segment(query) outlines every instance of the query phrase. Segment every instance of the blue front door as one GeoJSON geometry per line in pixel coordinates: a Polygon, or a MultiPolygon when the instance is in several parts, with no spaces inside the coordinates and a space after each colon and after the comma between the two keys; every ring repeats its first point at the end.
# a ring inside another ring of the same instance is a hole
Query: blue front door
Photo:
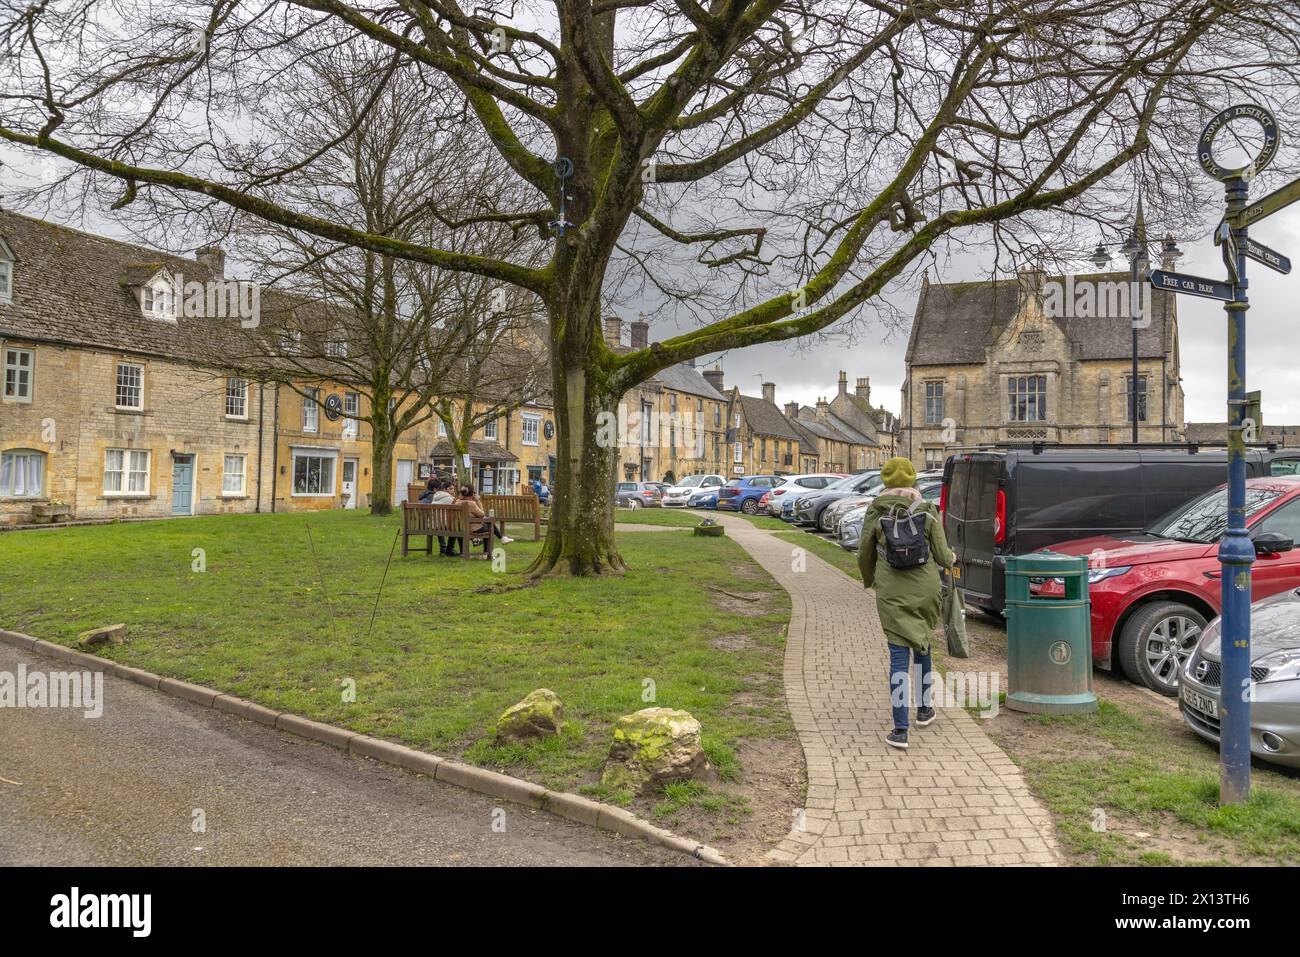
{"type": "Polygon", "coordinates": [[[173,494],[172,507],[172,513],[176,515],[190,515],[192,510],[193,478],[193,456],[178,456],[174,459],[172,483],[173,494]]]}

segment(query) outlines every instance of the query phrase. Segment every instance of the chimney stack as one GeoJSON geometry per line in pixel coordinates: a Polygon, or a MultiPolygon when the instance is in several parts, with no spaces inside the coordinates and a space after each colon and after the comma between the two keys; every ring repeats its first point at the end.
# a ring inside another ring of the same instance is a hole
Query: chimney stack
{"type": "Polygon", "coordinates": [[[208,269],[213,279],[225,279],[224,267],[225,259],[224,251],[220,246],[210,245],[196,249],[195,257],[196,261],[208,269]]]}
{"type": "Polygon", "coordinates": [[[629,324],[630,336],[630,344],[632,349],[645,349],[648,345],[648,334],[649,324],[641,318],[629,324]]]}
{"type": "Polygon", "coordinates": [[[870,388],[869,377],[861,377],[857,379],[855,394],[869,403],[870,397],[870,388]]]}
{"type": "Polygon", "coordinates": [[[608,345],[612,348],[617,348],[621,346],[622,332],[622,321],[617,317],[606,317],[603,321],[604,337],[608,345]]]}
{"type": "Polygon", "coordinates": [[[799,414],[799,407],[797,402],[792,401],[785,404],[784,411],[786,416],[791,419],[797,419],[799,414]]]}
{"type": "Polygon", "coordinates": [[[724,372],[720,367],[716,367],[704,370],[703,375],[706,380],[717,392],[722,393],[724,390],[724,372]]]}
{"type": "Polygon", "coordinates": [[[827,417],[829,413],[829,406],[824,397],[819,397],[816,404],[816,417],[818,421],[824,421],[827,417]]]}
{"type": "Polygon", "coordinates": [[[842,370],[839,372],[838,389],[838,395],[842,397],[847,396],[848,382],[846,372],[842,370]]]}
{"type": "Polygon", "coordinates": [[[769,403],[775,404],[775,383],[769,382],[763,382],[761,387],[762,389],[762,396],[765,401],[769,403]]]}

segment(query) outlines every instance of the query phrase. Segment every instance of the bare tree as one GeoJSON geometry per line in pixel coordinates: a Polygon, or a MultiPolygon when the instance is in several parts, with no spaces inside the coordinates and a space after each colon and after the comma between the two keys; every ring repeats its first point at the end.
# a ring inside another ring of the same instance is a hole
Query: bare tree
{"type": "Polygon", "coordinates": [[[227,0],[183,1],[160,15],[144,4],[115,28],[97,0],[50,0],[13,9],[3,35],[3,139],[57,154],[89,171],[98,189],[114,184],[118,201],[220,204],[337,243],[515,285],[539,298],[547,314],[559,466],[548,538],[533,570],[591,573],[624,567],[614,542],[609,492],[617,451],[595,440],[600,423],[627,389],[670,364],[721,350],[802,337],[855,318],[941,238],[964,243],[995,236],[1010,249],[1057,239],[1071,218],[1110,220],[1105,198],[1140,174],[1152,205],[1194,210],[1209,188],[1190,175],[1190,152],[1200,122],[1247,87],[1281,109],[1295,102],[1298,10],[1260,0],[1025,0],[927,0],[568,0],[480,3],[470,12],[457,0],[399,0],[390,6],[329,0],[268,0],[249,8],[227,0]],[[518,194],[504,204],[444,218],[454,235],[490,222],[544,228],[552,240],[545,264],[372,230],[365,222],[317,215],[276,194],[277,173],[249,159],[228,121],[299,66],[285,50],[336,43],[339,30],[385,48],[393,76],[444,77],[456,87],[446,117],[474,121],[512,172],[518,194]],[[618,354],[600,336],[601,309],[639,283],[697,311],[690,328],[646,348],[618,354]]]}

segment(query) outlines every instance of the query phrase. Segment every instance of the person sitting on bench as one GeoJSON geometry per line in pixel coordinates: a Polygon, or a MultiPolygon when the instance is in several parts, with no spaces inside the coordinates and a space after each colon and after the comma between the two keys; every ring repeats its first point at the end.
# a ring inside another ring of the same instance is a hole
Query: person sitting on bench
{"type": "MultiPolygon", "coordinates": [[[[487,517],[472,487],[464,484],[460,489],[460,493],[457,501],[468,503],[471,515],[476,519],[486,519],[487,517]]],[[[511,543],[513,539],[505,535],[494,521],[479,521],[471,527],[471,532],[497,538],[503,544],[511,543]]]]}

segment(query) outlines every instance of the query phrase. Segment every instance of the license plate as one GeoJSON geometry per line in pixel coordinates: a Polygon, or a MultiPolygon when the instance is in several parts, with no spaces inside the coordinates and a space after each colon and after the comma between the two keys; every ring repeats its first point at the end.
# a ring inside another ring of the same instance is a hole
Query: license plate
{"type": "Polygon", "coordinates": [[[1185,703],[1192,708],[1201,712],[1212,718],[1218,719],[1218,703],[1217,699],[1204,695],[1184,684],[1181,690],[1182,697],[1185,703]]]}

